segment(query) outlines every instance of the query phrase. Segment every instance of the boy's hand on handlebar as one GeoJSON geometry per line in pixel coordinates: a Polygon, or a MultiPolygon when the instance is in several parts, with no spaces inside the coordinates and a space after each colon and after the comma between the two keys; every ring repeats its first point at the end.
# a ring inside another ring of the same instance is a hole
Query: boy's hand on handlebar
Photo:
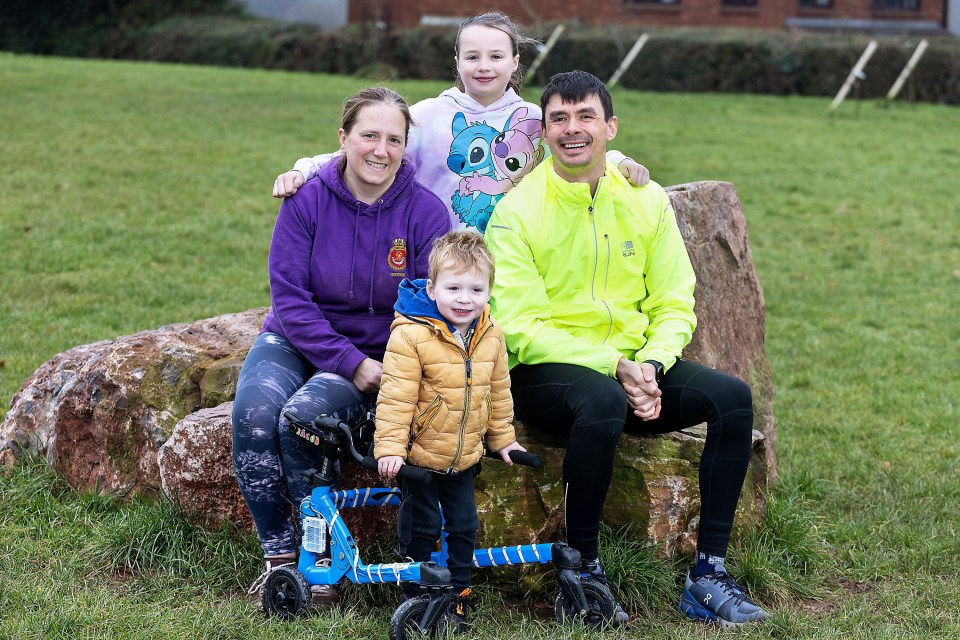
{"type": "Polygon", "coordinates": [[[395,478],[400,469],[405,463],[404,459],[400,456],[385,456],[377,459],[378,471],[382,477],[390,479],[395,478]]]}
{"type": "Polygon", "coordinates": [[[525,451],[527,450],[516,441],[515,441],[502,448],[497,452],[508,466],[512,466],[514,464],[508,455],[512,451],[525,451]]]}
{"type": "Polygon", "coordinates": [[[295,194],[300,187],[304,184],[305,180],[303,174],[297,170],[292,170],[279,175],[276,179],[273,190],[273,197],[278,198],[283,198],[295,194]]]}

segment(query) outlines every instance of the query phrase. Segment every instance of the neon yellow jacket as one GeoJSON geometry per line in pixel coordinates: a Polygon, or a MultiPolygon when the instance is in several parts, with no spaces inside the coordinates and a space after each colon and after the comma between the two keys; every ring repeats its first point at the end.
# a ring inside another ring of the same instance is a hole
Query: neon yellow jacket
{"type": "Polygon", "coordinates": [[[584,366],[615,378],[618,359],[625,357],[638,361],[657,360],[668,370],[689,342],[696,325],[693,292],[696,279],[668,198],[661,186],[652,181],[643,187],[632,186],[609,161],[593,199],[587,183],[569,183],[556,174],[550,157],[528,175],[498,203],[484,235],[497,264],[492,309],[503,328],[508,347],[511,367],[517,364],[566,363],[584,366]]]}

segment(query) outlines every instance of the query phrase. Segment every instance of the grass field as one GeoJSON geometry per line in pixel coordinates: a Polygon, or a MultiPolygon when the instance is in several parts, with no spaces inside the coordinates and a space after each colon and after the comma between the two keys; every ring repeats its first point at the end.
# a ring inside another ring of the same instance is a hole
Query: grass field
{"type": "MultiPolygon", "coordinates": [[[[930,105],[848,103],[829,118],[826,99],[623,92],[613,95],[621,129],[614,146],[642,161],[662,185],[716,178],[736,183],[748,220],[752,249],[767,301],[767,351],[775,375],[781,481],[774,493],[766,529],[737,537],[732,554],[755,594],[777,612],[772,623],[749,634],[761,638],[960,638],[960,539],[960,320],[960,200],[955,191],[960,171],[960,109],[930,105]]],[[[273,177],[298,157],[334,148],[340,101],[363,83],[356,79],[291,73],[34,58],[0,53],[0,396],[5,404],[36,366],[72,345],[268,304],[265,261],[278,202],[269,196],[273,177]]],[[[249,535],[194,530],[167,505],[75,494],[40,464],[0,475],[0,638],[241,638],[384,637],[390,610],[383,594],[348,593],[342,610],[290,624],[263,620],[240,595],[256,572],[256,544],[249,535]]],[[[625,535],[607,537],[635,618],[627,630],[603,633],[555,627],[540,610],[500,603],[495,585],[481,585],[484,599],[471,635],[481,638],[713,638],[715,631],[686,623],[672,609],[681,567],[667,566],[625,535]]],[[[406,81],[395,86],[412,101],[439,93],[443,84],[406,81]]]]}

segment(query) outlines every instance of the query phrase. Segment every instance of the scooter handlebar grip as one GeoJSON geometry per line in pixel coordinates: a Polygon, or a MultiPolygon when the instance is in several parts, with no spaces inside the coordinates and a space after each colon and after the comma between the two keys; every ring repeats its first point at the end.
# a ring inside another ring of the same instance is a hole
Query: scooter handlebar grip
{"type": "Polygon", "coordinates": [[[515,450],[509,453],[509,456],[514,463],[527,466],[538,469],[542,467],[542,460],[540,456],[532,452],[515,450]]]}
{"type": "MultiPolygon", "coordinates": [[[[542,460],[540,456],[532,452],[516,450],[512,450],[509,454],[511,461],[518,464],[534,468],[538,468],[542,467],[542,460]]],[[[487,450],[485,456],[495,460],[502,460],[501,455],[497,452],[487,450]]]]}
{"type": "MultiPolygon", "coordinates": [[[[399,469],[397,475],[397,479],[406,479],[429,484],[432,480],[433,474],[427,469],[420,467],[404,464],[399,469]]],[[[366,469],[377,472],[378,468],[377,460],[371,456],[366,456],[361,461],[361,466],[366,469]]]]}

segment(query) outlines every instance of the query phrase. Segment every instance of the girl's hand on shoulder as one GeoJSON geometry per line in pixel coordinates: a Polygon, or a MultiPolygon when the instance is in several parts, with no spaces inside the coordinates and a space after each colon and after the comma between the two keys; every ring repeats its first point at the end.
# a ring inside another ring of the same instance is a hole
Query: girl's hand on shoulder
{"type": "Polygon", "coordinates": [[[278,198],[282,198],[290,196],[296,193],[299,188],[304,184],[305,180],[303,174],[297,170],[292,170],[279,175],[276,179],[273,190],[273,197],[278,198]]]}
{"type": "Polygon", "coordinates": [[[625,178],[634,185],[642,187],[646,185],[650,180],[650,174],[648,169],[644,166],[638,163],[631,158],[627,157],[622,160],[618,166],[625,178]]]}

